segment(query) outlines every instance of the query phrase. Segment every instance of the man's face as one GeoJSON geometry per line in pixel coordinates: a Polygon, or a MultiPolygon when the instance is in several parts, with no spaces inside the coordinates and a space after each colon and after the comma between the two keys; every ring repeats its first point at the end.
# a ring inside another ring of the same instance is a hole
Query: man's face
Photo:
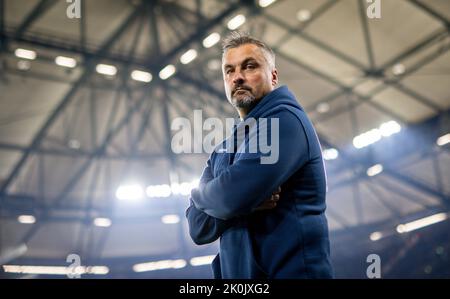
{"type": "Polygon", "coordinates": [[[267,94],[273,90],[277,83],[278,78],[276,69],[271,68],[264,54],[263,50],[256,45],[252,44],[247,44],[234,48],[229,49],[223,56],[223,73],[226,95],[231,104],[235,107],[242,110],[247,111],[255,105],[267,94]]]}

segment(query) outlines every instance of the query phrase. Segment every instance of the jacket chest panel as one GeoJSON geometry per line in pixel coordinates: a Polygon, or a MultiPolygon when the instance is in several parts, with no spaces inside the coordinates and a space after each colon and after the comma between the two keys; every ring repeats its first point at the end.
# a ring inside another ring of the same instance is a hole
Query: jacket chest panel
{"type": "Polygon", "coordinates": [[[213,166],[213,173],[214,177],[218,177],[224,170],[226,170],[231,163],[232,154],[228,153],[221,153],[216,155],[213,166]]]}

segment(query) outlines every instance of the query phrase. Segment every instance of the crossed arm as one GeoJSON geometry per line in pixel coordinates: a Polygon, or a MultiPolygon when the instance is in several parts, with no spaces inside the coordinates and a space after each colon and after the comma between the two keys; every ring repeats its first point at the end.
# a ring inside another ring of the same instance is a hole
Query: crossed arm
{"type": "MultiPolygon", "coordinates": [[[[224,231],[229,228],[233,224],[234,220],[224,220],[213,217],[207,214],[194,206],[194,203],[192,202],[192,198],[190,198],[190,205],[186,212],[186,216],[188,220],[189,228],[189,232],[191,237],[196,244],[199,245],[210,243],[214,241],[221,236],[224,231]]],[[[207,165],[202,174],[199,185],[199,188],[204,188],[205,185],[214,178],[211,169],[210,160],[208,160],[207,165]]]]}
{"type": "Polygon", "coordinates": [[[203,173],[199,188],[193,190],[190,198],[191,204],[186,213],[189,224],[190,235],[196,244],[206,244],[214,241],[240,217],[252,213],[260,206],[265,204],[265,200],[303,164],[308,159],[308,145],[305,132],[301,128],[301,123],[293,113],[283,110],[272,117],[278,117],[280,122],[279,139],[279,161],[274,164],[261,164],[259,155],[250,155],[236,161],[225,170],[217,177],[213,177],[209,161],[203,173]]]}
{"type": "MultiPolygon", "coordinates": [[[[237,219],[224,220],[210,216],[204,212],[196,208],[193,203],[190,197],[190,205],[185,213],[188,220],[190,236],[197,245],[207,244],[213,242],[221,236],[225,230],[232,226],[237,219]]],[[[268,210],[276,207],[277,202],[280,198],[281,188],[279,187],[272,195],[272,196],[264,201],[255,211],[268,210]]],[[[199,188],[203,188],[206,183],[213,179],[213,176],[211,171],[210,160],[208,160],[206,168],[204,170],[200,181],[199,188]]]]}

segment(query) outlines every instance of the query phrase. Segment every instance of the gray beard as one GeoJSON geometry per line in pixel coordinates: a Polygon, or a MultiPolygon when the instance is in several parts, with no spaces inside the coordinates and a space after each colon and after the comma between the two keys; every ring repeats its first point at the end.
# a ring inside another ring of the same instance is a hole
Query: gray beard
{"type": "Polygon", "coordinates": [[[233,98],[232,100],[232,104],[235,108],[248,109],[246,110],[253,108],[256,104],[257,102],[254,96],[252,95],[247,95],[244,97],[239,98],[241,99],[233,98]]]}

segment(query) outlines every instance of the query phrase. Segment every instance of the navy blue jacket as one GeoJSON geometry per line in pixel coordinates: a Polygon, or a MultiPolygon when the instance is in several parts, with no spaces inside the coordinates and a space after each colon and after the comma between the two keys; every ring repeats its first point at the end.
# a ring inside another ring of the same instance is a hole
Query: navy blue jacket
{"type": "Polygon", "coordinates": [[[196,244],[204,244],[212,242],[220,238],[220,251],[212,263],[214,278],[332,278],[327,220],[325,216],[326,178],[319,141],[312,124],[303,110],[287,87],[281,86],[265,96],[251,111],[244,120],[267,118],[269,134],[273,134],[270,118],[279,118],[279,157],[277,162],[272,164],[262,164],[260,158],[266,154],[259,152],[255,153],[241,150],[257,135],[250,132],[249,137],[236,146],[242,149],[235,152],[212,152],[201,178],[199,188],[193,189],[190,198],[191,204],[186,213],[191,237],[196,244]],[[281,195],[276,208],[262,211],[253,211],[270,196],[281,185],[281,195]]]}

